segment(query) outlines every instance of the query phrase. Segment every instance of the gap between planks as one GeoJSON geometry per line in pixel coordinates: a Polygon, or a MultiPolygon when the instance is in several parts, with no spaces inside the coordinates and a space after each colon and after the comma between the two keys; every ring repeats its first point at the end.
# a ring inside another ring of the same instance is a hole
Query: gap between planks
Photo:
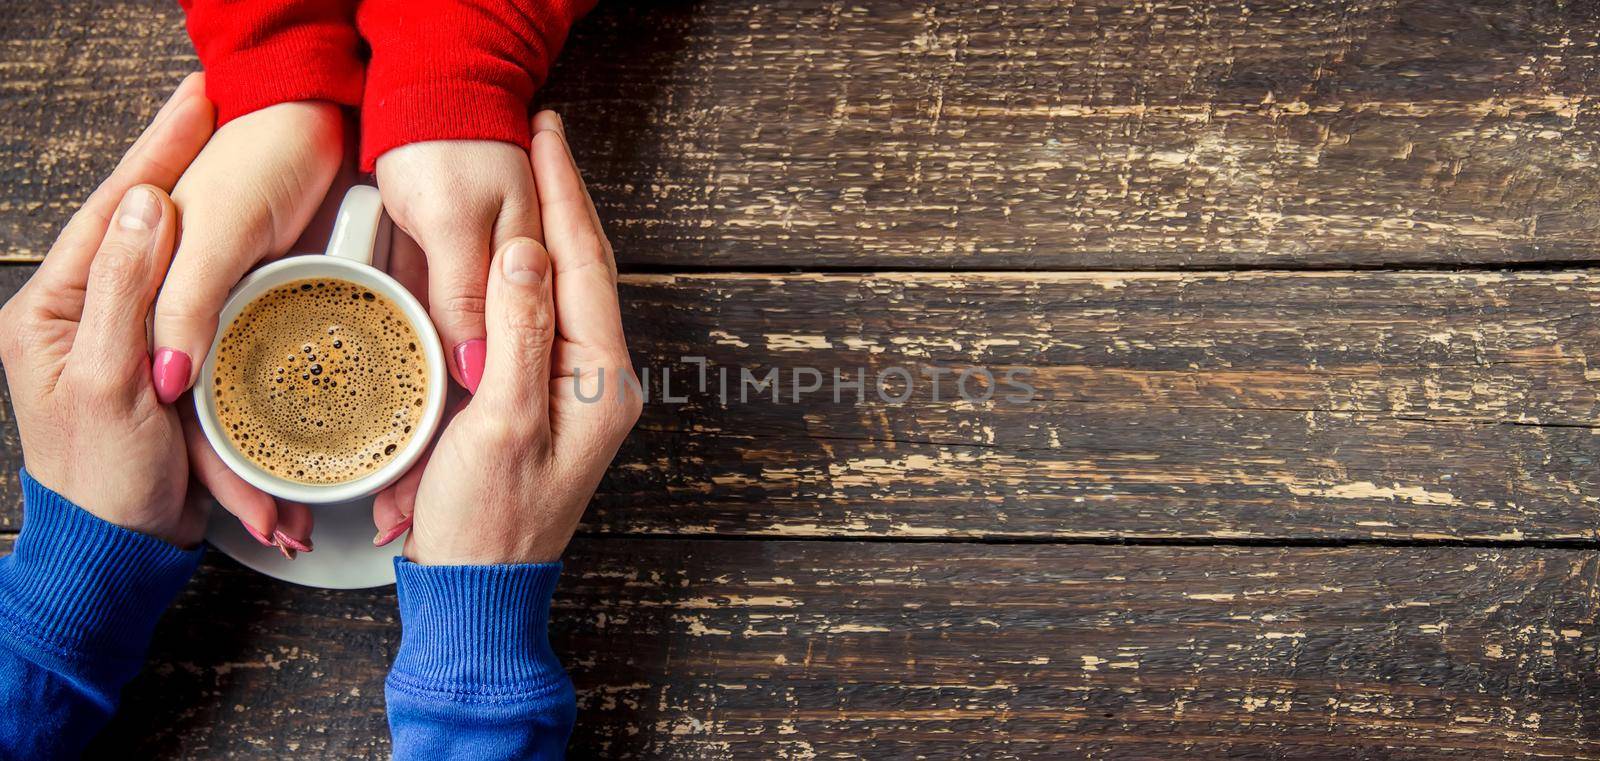
{"type": "MultiPolygon", "coordinates": [[[[778,264],[723,267],[717,265],[624,263],[618,265],[620,276],[692,276],[724,277],[789,275],[841,276],[862,275],[928,278],[951,275],[983,275],[1029,277],[1060,275],[1072,280],[1079,277],[1110,276],[1157,278],[1163,276],[1224,276],[1237,274],[1277,276],[1336,276],[1353,274],[1436,275],[1443,273],[1471,274],[1517,272],[1600,271],[1600,259],[1569,259],[1565,260],[1510,260],[1493,262],[1363,263],[1322,264],[1313,262],[1302,266],[1242,263],[1225,266],[1199,265],[1190,266],[1166,264],[1151,268],[1127,268],[1048,266],[1034,268],[1007,266],[986,267],[981,265],[932,269],[819,264],[796,266],[778,264]]],[[[41,264],[43,257],[0,254],[0,267],[27,267],[41,264]]]]}
{"type": "MultiPolygon", "coordinates": [[[[1280,549],[1478,549],[1495,550],[1528,549],[1576,552],[1600,551],[1600,539],[1534,539],[1512,540],[1430,538],[1407,539],[1358,537],[1319,539],[1314,538],[1170,537],[1041,536],[1037,537],[997,537],[952,535],[941,537],[888,535],[720,534],[678,534],[643,532],[604,532],[583,531],[573,534],[573,541],[644,541],[667,542],[703,541],[752,543],[769,542],[984,545],[1003,546],[1072,546],[1280,549]]],[[[8,551],[20,531],[13,529],[2,529],[0,533],[0,549],[8,551]]]]}

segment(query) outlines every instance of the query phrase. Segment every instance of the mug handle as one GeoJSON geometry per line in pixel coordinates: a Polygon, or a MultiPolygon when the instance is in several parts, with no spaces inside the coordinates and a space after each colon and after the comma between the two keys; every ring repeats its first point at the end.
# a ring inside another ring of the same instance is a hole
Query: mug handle
{"type": "Polygon", "coordinates": [[[380,194],[377,188],[369,185],[355,185],[348,190],[341,202],[327,248],[326,255],[350,260],[373,266],[373,258],[378,247],[383,218],[383,208],[380,194]]]}

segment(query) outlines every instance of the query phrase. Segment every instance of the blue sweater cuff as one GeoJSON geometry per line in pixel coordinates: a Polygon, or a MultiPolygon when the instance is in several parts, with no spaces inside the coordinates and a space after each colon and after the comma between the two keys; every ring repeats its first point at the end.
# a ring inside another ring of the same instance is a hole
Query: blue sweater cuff
{"type": "Polygon", "coordinates": [[[388,680],[390,687],[456,697],[504,700],[534,698],[571,684],[549,644],[547,634],[549,609],[562,564],[558,563],[472,566],[424,566],[399,557],[395,561],[402,639],[388,680]]]}
{"type": "Polygon", "coordinates": [[[121,659],[142,660],[158,619],[197,569],[202,549],[186,551],[159,539],[107,523],[39,483],[23,470],[24,523],[11,555],[0,560],[0,634],[67,660],[121,659]]]}

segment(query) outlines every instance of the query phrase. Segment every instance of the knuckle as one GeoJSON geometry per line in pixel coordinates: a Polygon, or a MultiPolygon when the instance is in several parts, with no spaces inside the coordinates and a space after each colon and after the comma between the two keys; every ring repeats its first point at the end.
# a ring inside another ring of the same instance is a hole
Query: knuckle
{"type": "Polygon", "coordinates": [[[518,426],[514,425],[509,415],[495,415],[482,423],[479,432],[479,438],[481,445],[492,451],[519,445],[528,436],[518,426]]]}
{"type": "Polygon", "coordinates": [[[480,318],[486,313],[486,299],[482,294],[457,291],[437,300],[435,309],[440,313],[441,318],[448,320],[457,316],[474,316],[480,318]]]}
{"type": "Polygon", "coordinates": [[[105,372],[100,368],[75,366],[69,364],[68,370],[63,373],[62,382],[72,398],[88,409],[101,409],[120,402],[124,394],[124,385],[122,377],[118,373],[105,372]]]}
{"type": "Polygon", "coordinates": [[[107,240],[96,255],[90,267],[90,291],[116,295],[135,292],[144,285],[149,262],[143,250],[132,242],[123,240],[107,240]]]}
{"type": "Polygon", "coordinates": [[[550,349],[554,338],[553,324],[547,310],[538,308],[531,309],[519,308],[510,311],[502,318],[507,329],[505,337],[511,349],[522,357],[541,355],[550,349]]]}
{"type": "Polygon", "coordinates": [[[539,215],[538,203],[530,182],[525,183],[519,182],[504,197],[498,210],[499,219],[503,221],[538,219],[539,215]]]}
{"type": "Polygon", "coordinates": [[[5,339],[0,345],[0,358],[8,365],[13,365],[21,359],[38,354],[48,344],[50,339],[43,327],[37,321],[22,318],[17,312],[21,309],[13,304],[8,303],[4,312],[0,314],[0,323],[9,326],[5,339]]]}
{"type": "Polygon", "coordinates": [[[279,216],[293,216],[284,212],[299,199],[292,194],[303,191],[292,187],[293,180],[279,177],[239,176],[228,174],[204,175],[190,184],[180,184],[171,195],[175,204],[184,211],[184,228],[177,258],[193,266],[221,267],[224,262],[242,257],[252,260],[258,258],[266,247],[277,244],[280,236],[279,216]]]}
{"type": "Polygon", "coordinates": [[[615,441],[625,437],[635,427],[643,412],[643,403],[635,396],[629,395],[627,399],[619,401],[613,408],[613,412],[609,415],[605,422],[605,427],[615,441]]]}
{"type": "Polygon", "coordinates": [[[627,391],[618,394],[604,406],[601,418],[602,427],[619,438],[623,436],[635,426],[642,414],[644,407],[644,402],[640,395],[631,390],[638,387],[638,380],[631,365],[624,363],[619,366],[618,375],[619,387],[627,391]]]}
{"type": "Polygon", "coordinates": [[[396,204],[395,219],[410,231],[426,238],[433,238],[465,228],[465,223],[458,207],[459,201],[452,195],[440,196],[432,194],[424,195],[408,195],[401,196],[404,200],[396,204]]]}
{"type": "Polygon", "coordinates": [[[534,456],[542,455],[547,445],[538,427],[529,423],[522,414],[495,414],[483,422],[479,430],[479,444],[487,451],[499,452],[512,451],[522,452],[534,456]]]}
{"type": "Polygon", "coordinates": [[[644,403],[639,395],[630,393],[619,405],[619,413],[616,424],[620,431],[627,432],[635,426],[642,415],[644,403]]]}
{"type": "Polygon", "coordinates": [[[156,323],[166,329],[204,331],[216,328],[217,310],[208,306],[205,302],[181,291],[170,295],[165,295],[158,300],[155,311],[156,323]]]}
{"type": "Polygon", "coordinates": [[[493,220],[498,206],[498,200],[482,198],[470,187],[461,185],[458,178],[448,178],[444,182],[448,190],[421,195],[413,194],[402,195],[391,214],[403,229],[417,237],[424,249],[458,245],[467,240],[482,240],[481,246],[487,248],[493,220]]]}

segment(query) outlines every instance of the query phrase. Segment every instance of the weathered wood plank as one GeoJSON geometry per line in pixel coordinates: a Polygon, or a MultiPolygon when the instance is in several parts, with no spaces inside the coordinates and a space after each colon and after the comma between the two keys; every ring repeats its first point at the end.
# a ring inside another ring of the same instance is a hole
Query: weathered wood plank
{"type": "Polygon", "coordinates": [[[183,28],[183,14],[176,1],[142,0],[135,2],[52,3],[9,3],[0,18],[0,187],[0,257],[41,258],[61,226],[93,188],[114,167],[117,160],[184,75],[199,68],[183,28]]]}
{"type": "MultiPolygon", "coordinates": [[[[1600,523],[1600,440],[1595,431],[1596,391],[1586,354],[1600,344],[1600,279],[1584,272],[1517,273],[1339,273],[939,275],[627,276],[622,291],[637,363],[650,370],[655,400],[613,468],[588,515],[588,532],[800,536],[1373,538],[1378,539],[1595,539],[1600,523]],[[1024,369],[1041,397],[1031,404],[959,401],[955,377],[946,377],[935,401],[927,368],[1024,369]],[[831,372],[907,366],[920,380],[906,404],[833,399],[831,372]],[[777,366],[785,373],[780,404],[758,393],[738,404],[738,368],[762,373],[777,366]],[[823,388],[792,404],[789,372],[811,366],[830,377],[823,388]],[[698,368],[678,358],[701,355],[714,364],[706,393],[694,388],[698,368]],[[661,370],[670,368],[684,404],[662,404],[661,370]],[[716,377],[721,366],[734,369],[730,404],[719,402],[716,377]]],[[[3,521],[15,527],[18,453],[10,421],[4,419],[3,521]]],[[[0,268],[0,288],[15,288],[27,268],[0,268]]]]}
{"type": "MultiPolygon", "coordinates": [[[[1245,0],[1130,4],[1113,0],[1034,0],[993,4],[924,0],[866,4],[710,1],[698,3],[604,4],[577,29],[542,101],[562,110],[623,263],[668,266],[859,266],[906,268],[1146,268],[1589,260],[1597,243],[1597,123],[1582,105],[1596,93],[1600,6],[1590,2],[1521,3],[1504,0],[1343,0],[1321,3],[1245,0]]],[[[119,0],[89,4],[22,4],[0,19],[0,153],[0,252],[37,258],[52,232],[183,74],[195,67],[176,8],[167,0],[119,0]]]]}
{"type": "MultiPolygon", "coordinates": [[[[1364,537],[1381,538],[1594,538],[1597,502],[1594,374],[1586,360],[1594,345],[1599,281],[1582,272],[1529,274],[1343,274],[635,277],[623,289],[639,365],[660,368],[684,355],[701,355],[726,368],[880,369],[891,367],[1027,369],[1042,398],[1034,404],[959,401],[947,376],[941,402],[923,377],[908,404],[833,402],[831,387],[795,403],[720,403],[715,379],[708,394],[688,389],[689,404],[651,406],[588,516],[599,530],[799,535],[1364,537]]],[[[698,368],[678,362],[677,389],[695,385],[698,368]]]]}
{"type": "MultiPolygon", "coordinates": [[[[1555,550],[1205,548],[618,539],[575,542],[554,613],[554,640],[580,691],[580,715],[572,753],[583,758],[803,758],[866,755],[884,758],[1173,757],[1186,754],[1282,758],[1600,757],[1592,706],[1600,697],[1595,631],[1597,560],[1593,553],[1555,550]]],[[[391,594],[311,591],[272,582],[214,558],[162,626],[149,669],[129,690],[125,707],[101,745],[141,757],[372,757],[387,753],[380,681],[398,638],[391,594]]]]}

